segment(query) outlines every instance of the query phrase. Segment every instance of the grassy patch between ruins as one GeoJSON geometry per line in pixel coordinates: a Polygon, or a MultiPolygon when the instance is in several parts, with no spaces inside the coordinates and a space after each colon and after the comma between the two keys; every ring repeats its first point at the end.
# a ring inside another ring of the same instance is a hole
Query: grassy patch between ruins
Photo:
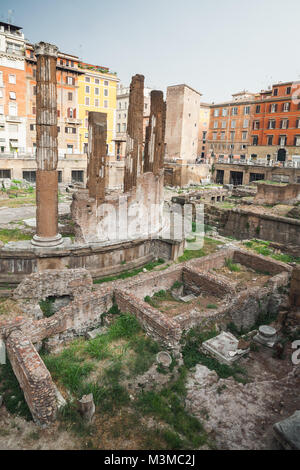
{"type": "Polygon", "coordinates": [[[204,237],[204,242],[203,247],[195,250],[185,250],[183,255],[182,256],[178,258],[178,262],[183,262],[191,260],[191,259],[203,257],[208,255],[217,251],[217,247],[223,244],[223,243],[218,240],[214,240],[214,239],[208,237],[204,237]]]}
{"type": "Polygon", "coordinates": [[[20,229],[16,228],[14,229],[1,229],[0,232],[0,241],[1,241],[6,244],[6,243],[11,242],[27,240],[30,240],[32,237],[32,235],[24,233],[20,229]]]}
{"type": "Polygon", "coordinates": [[[261,255],[270,257],[273,259],[286,263],[296,263],[300,264],[300,257],[295,257],[291,255],[283,253],[275,253],[275,250],[270,246],[270,242],[261,240],[253,239],[253,240],[246,242],[243,243],[246,247],[257,253],[261,255]]]}
{"type": "Polygon", "coordinates": [[[83,447],[98,449],[107,448],[113,442],[118,442],[118,448],[122,448],[121,440],[125,437],[139,449],[195,449],[207,442],[207,436],[200,422],[185,411],[185,385],[187,369],[182,367],[177,375],[173,376],[174,361],[166,373],[170,373],[170,381],[159,391],[154,384],[152,391],[144,391],[144,383],[139,383],[139,379],[155,362],[157,353],[161,350],[157,343],[145,335],[135,317],[126,313],[116,317],[115,321],[108,329],[106,333],[88,341],[81,339],[74,342],[59,354],[43,354],[43,359],[57,386],[67,400],[67,404],[60,412],[61,425],[83,439],[83,447]],[[93,392],[96,409],[96,413],[92,426],[85,425],[77,411],[76,399],[93,392]],[[146,425],[151,421],[153,425],[146,425]]]}
{"type": "Polygon", "coordinates": [[[94,280],[94,284],[100,284],[117,280],[121,279],[125,279],[136,276],[142,272],[143,272],[145,268],[147,271],[151,271],[155,268],[165,263],[165,260],[161,259],[156,260],[158,261],[151,262],[142,267],[131,270],[126,271],[114,276],[111,276],[94,280]]]}

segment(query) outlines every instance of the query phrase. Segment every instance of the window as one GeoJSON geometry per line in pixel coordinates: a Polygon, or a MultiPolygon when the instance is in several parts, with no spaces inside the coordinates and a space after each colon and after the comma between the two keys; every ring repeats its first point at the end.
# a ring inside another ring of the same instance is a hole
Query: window
{"type": "Polygon", "coordinates": [[[16,100],[16,93],[14,92],[9,92],[9,96],[11,100],[16,100]]]}
{"type": "Polygon", "coordinates": [[[23,171],[23,179],[31,183],[35,183],[36,181],[36,171],[23,171]]]}
{"type": "Polygon", "coordinates": [[[238,113],[238,107],[233,107],[232,110],[232,115],[237,115],[238,113]]]}
{"type": "Polygon", "coordinates": [[[104,89],[104,96],[107,97],[108,95],[108,89],[104,89]]]}
{"type": "Polygon", "coordinates": [[[3,98],[3,92],[0,88],[0,98],[3,98]]]}
{"type": "Polygon", "coordinates": [[[288,102],[286,103],[284,103],[282,107],[283,112],[288,112],[290,109],[290,103],[288,102]]]}
{"type": "Polygon", "coordinates": [[[275,113],[277,110],[277,104],[271,104],[270,107],[270,111],[271,113],[275,113]]]}
{"type": "Polygon", "coordinates": [[[73,170],[72,173],[72,181],[74,182],[78,182],[83,183],[84,179],[84,172],[81,170],[73,170]]]}
{"type": "Polygon", "coordinates": [[[73,152],[73,145],[71,144],[67,144],[67,152],[68,154],[72,154],[73,152]]]}
{"type": "Polygon", "coordinates": [[[69,85],[75,85],[75,78],[71,77],[72,76],[67,76],[66,79],[66,83],[69,85]]]}
{"type": "Polygon", "coordinates": [[[4,169],[0,169],[0,178],[9,178],[10,180],[11,176],[11,170],[4,169]]]}
{"type": "Polygon", "coordinates": [[[17,104],[15,103],[9,103],[9,115],[13,116],[17,116],[18,115],[17,104]]]}
{"type": "Polygon", "coordinates": [[[213,132],[213,140],[216,140],[217,138],[217,133],[215,132],[213,132]]]}
{"type": "Polygon", "coordinates": [[[68,93],[68,101],[72,101],[73,99],[73,93],[69,92],[68,93]]]}
{"type": "Polygon", "coordinates": [[[221,132],[221,140],[225,140],[225,132],[221,132]]]}
{"type": "Polygon", "coordinates": [[[108,108],[108,101],[106,100],[104,100],[104,108],[108,108]]]}
{"type": "Polygon", "coordinates": [[[95,95],[99,95],[99,88],[96,87],[95,90],[95,95]]]}
{"type": "Polygon", "coordinates": [[[286,94],[289,95],[291,94],[291,87],[290,86],[286,88],[286,94]]]}
{"type": "Polygon", "coordinates": [[[273,135],[269,135],[268,137],[267,135],[267,145],[273,145],[273,135]]]}
{"type": "Polygon", "coordinates": [[[86,86],[85,89],[85,93],[89,94],[90,92],[90,86],[86,86]]]}
{"type": "Polygon", "coordinates": [[[242,134],[242,140],[247,140],[248,133],[243,131],[242,134]]]}
{"type": "Polygon", "coordinates": [[[236,126],[236,122],[237,121],[233,120],[231,122],[231,128],[235,128],[236,126]]]}
{"type": "Polygon", "coordinates": [[[258,130],[260,127],[260,122],[258,121],[254,121],[253,124],[253,128],[254,130],[258,130]]]}
{"type": "Polygon", "coordinates": [[[222,116],[225,117],[227,116],[227,108],[223,108],[222,111],[222,116]]]}
{"type": "Polygon", "coordinates": [[[62,183],[62,172],[60,169],[58,172],[58,183],[62,183]]]}
{"type": "MultiPolygon", "coordinates": [[[[127,118],[127,114],[125,112],[123,115],[124,120],[125,119],[127,118]]],[[[149,121],[148,124],[146,125],[149,125],[149,121]]]]}
{"type": "Polygon", "coordinates": [[[95,107],[99,107],[99,99],[95,99],[95,107]]]}
{"type": "Polygon", "coordinates": [[[109,86],[109,82],[108,81],[104,81],[104,86],[109,86]]]}
{"type": "Polygon", "coordinates": [[[243,122],[243,128],[248,128],[249,124],[249,120],[247,119],[246,118],[243,122]]]}
{"type": "Polygon", "coordinates": [[[85,128],[88,128],[88,118],[85,118],[85,128]]]}
{"type": "Polygon", "coordinates": [[[286,145],[287,137],[285,136],[281,136],[280,135],[278,144],[282,147],[284,147],[286,145]]]}
{"type": "Polygon", "coordinates": [[[9,75],[9,83],[12,84],[16,84],[16,75],[10,74],[9,75]]]}
{"type": "Polygon", "coordinates": [[[268,129],[275,129],[276,125],[276,121],[274,120],[269,120],[268,127],[268,129]]]}
{"type": "Polygon", "coordinates": [[[68,108],[67,111],[67,117],[71,119],[75,119],[76,117],[76,109],[74,108],[68,108]]]}
{"type": "Polygon", "coordinates": [[[256,107],[256,112],[258,115],[261,111],[261,107],[262,106],[258,105],[256,107]]]}
{"type": "Polygon", "coordinates": [[[234,141],[235,137],[235,131],[231,131],[230,134],[230,140],[233,141],[234,141]]]}
{"type": "Polygon", "coordinates": [[[295,136],[294,143],[295,146],[300,146],[300,136],[295,136]]]}
{"type": "Polygon", "coordinates": [[[215,109],[214,112],[214,117],[218,117],[219,115],[219,109],[215,109]]]}
{"type": "Polygon", "coordinates": [[[273,96],[278,96],[278,90],[276,87],[273,91],[273,96]]]}
{"type": "Polygon", "coordinates": [[[85,97],[85,105],[89,106],[90,104],[90,98],[89,97],[85,97]]]}
{"type": "Polygon", "coordinates": [[[223,129],[226,128],[226,121],[222,121],[221,124],[221,126],[223,129]]]}
{"type": "Polygon", "coordinates": [[[100,84],[100,80],[95,78],[95,84],[100,84]]]}
{"type": "Polygon", "coordinates": [[[33,86],[33,95],[36,96],[37,94],[37,87],[35,86],[33,86]]]}
{"type": "Polygon", "coordinates": [[[34,107],[36,106],[32,107],[32,114],[35,115],[36,113],[36,107],[34,107]]]}
{"type": "Polygon", "coordinates": [[[245,106],[244,109],[244,115],[249,115],[250,113],[250,106],[245,106]]]}
{"type": "Polygon", "coordinates": [[[126,132],[126,123],[123,123],[123,132],[126,132]]]}
{"type": "Polygon", "coordinates": [[[85,81],[86,83],[90,83],[91,79],[90,81],[90,77],[85,77],[85,81]]]}
{"type": "Polygon", "coordinates": [[[258,136],[253,136],[252,139],[252,145],[254,146],[258,145],[258,136]]]}
{"type": "Polygon", "coordinates": [[[34,124],[30,124],[30,131],[35,131],[36,127],[36,125],[34,124]]]}
{"type": "Polygon", "coordinates": [[[214,129],[217,129],[218,127],[218,121],[214,121],[214,129]]]}
{"type": "Polygon", "coordinates": [[[289,124],[289,120],[288,119],[284,119],[281,121],[281,125],[280,128],[283,129],[288,129],[289,124]]]}
{"type": "Polygon", "coordinates": [[[121,131],[121,125],[119,124],[117,124],[117,132],[120,133],[121,131]]]}
{"type": "Polygon", "coordinates": [[[70,134],[76,134],[76,128],[74,127],[65,127],[65,133],[70,134]]]}
{"type": "MultiPolygon", "coordinates": [[[[300,118],[296,120],[296,128],[300,128],[300,118]]],[[[1,115],[1,111],[0,113],[1,115]]]]}

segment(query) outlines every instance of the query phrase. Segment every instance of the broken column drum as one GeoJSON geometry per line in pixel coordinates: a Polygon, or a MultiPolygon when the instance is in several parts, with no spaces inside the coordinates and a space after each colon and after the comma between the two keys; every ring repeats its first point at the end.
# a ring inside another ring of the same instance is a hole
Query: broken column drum
{"type": "Polygon", "coordinates": [[[57,166],[58,160],[57,137],[58,133],[57,126],[57,86],[56,71],[58,49],[56,46],[46,43],[40,41],[34,48],[37,59],[37,88],[36,111],[37,147],[36,159],[37,163],[36,186],[36,200],[37,208],[36,212],[37,226],[37,231],[32,240],[33,245],[48,247],[59,245],[64,241],[58,231],[58,177],[57,166]]]}

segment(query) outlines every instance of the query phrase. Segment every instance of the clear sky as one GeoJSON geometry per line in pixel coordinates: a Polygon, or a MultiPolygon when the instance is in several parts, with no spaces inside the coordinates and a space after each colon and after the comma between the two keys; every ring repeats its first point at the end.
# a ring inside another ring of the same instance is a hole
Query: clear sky
{"type": "Polygon", "coordinates": [[[202,93],[205,102],[216,102],[229,99],[231,94],[242,90],[259,91],[275,82],[300,79],[300,64],[298,55],[300,4],[299,0],[197,0],[9,0],[0,0],[0,18],[5,22],[10,14],[13,23],[24,28],[25,37],[32,42],[44,41],[56,44],[61,51],[75,54],[86,62],[111,67],[125,85],[129,84],[131,76],[137,73],[145,75],[147,85],[165,91],[167,86],[184,82],[202,93]]]}

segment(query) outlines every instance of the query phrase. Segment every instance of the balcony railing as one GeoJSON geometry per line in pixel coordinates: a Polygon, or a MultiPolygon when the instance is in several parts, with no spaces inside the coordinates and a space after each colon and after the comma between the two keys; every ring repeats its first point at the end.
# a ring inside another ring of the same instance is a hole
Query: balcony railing
{"type": "Polygon", "coordinates": [[[272,160],[269,161],[264,159],[253,160],[249,159],[244,160],[234,159],[226,159],[226,160],[218,158],[216,162],[217,164],[236,165],[244,165],[259,166],[270,167],[293,168],[300,168],[300,161],[292,161],[280,162],[272,160]]]}

